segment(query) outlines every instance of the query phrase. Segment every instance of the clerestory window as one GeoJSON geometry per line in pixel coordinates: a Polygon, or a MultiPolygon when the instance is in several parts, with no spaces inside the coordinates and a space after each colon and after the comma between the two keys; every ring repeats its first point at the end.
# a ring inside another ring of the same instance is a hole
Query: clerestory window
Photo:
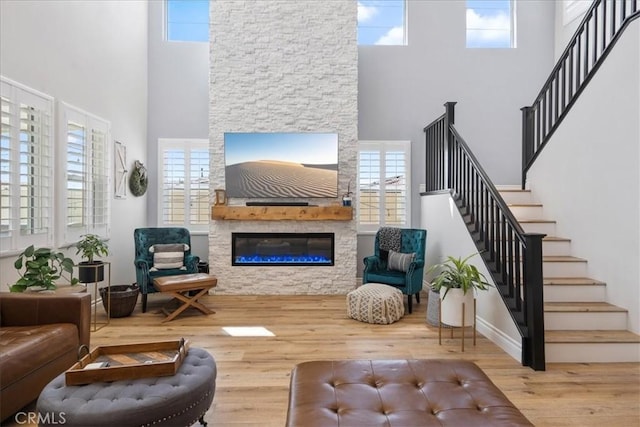
{"type": "Polygon", "coordinates": [[[515,0],[466,0],[466,48],[516,48],[515,27],[515,0]]]}
{"type": "Polygon", "coordinates": [[[205,42],[209,41],[209,0],[166,0],[165,5],[165,37],[167,41],[178,41],[205,42]]]}
{"type": "Polygon", "coordinates": [[[406,0],[359,0],[357,5],[358,9],[358,45],[407,45],[406,18],[406,0]]]}

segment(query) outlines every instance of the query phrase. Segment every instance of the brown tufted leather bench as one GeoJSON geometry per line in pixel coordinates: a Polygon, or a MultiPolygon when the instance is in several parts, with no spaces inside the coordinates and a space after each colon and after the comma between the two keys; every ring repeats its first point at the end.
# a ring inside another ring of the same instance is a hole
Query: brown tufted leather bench
{"type": "Polygon", "coordinates": [[[479,367],[469,361],[432,359],[428,360],[370,360],[314,361],[302,363],[296,366],[292,373],[286,427],[327,427],[331,426],[350,427],[366,427],[473,426],[533,426],[491,381],[479,367]]]}

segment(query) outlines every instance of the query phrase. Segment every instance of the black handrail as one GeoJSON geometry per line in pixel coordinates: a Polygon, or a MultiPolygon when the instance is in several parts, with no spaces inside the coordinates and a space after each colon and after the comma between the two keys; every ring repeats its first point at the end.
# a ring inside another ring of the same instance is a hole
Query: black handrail
{"type": "Polygon", "coordinates": [[[537,370],[545,370],[542,263],[542,240],[544,234],[524,232],[490,179],[454,126],[454,102],[446,102],[444,114],[424,128],[426,139],[426,192],[449,190],[468,226],[477,247],[496,284],[498,290],[515,323],[522,338],[522,364],[537,370]]]}
{"type": "Polygon", "coordinates": [[[595,0],[585,15],[578,28],[531,106],[522,107],[522,188],[525,188],[527,172],[537,157],[575,102],[578,97],[606,58],[624,30],[632,21],[640,16],[640,0],[595,0]]]}

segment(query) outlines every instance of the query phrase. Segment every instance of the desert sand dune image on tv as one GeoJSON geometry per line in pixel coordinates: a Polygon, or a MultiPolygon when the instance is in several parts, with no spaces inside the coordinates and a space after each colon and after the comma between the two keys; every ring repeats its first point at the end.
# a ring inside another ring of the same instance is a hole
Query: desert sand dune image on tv
{"type": "Polygon", "coordinates": [[[337,197],[337,176],[338,170],[337,135],[324,133],[225,133],[225,181],[227,197],[242,198],[326,198],[337,197]]]}

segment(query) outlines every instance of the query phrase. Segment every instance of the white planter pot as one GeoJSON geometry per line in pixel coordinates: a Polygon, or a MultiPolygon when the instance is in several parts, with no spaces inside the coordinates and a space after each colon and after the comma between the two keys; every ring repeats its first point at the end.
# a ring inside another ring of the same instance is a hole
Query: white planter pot
{"type": "Polygon", "coordinates": [[[445,289],[440,290],[441,308],[441,323],[451,326],[463,326],[463,321],[462,312],[464,303],[464,326],[472,326],[474,322],[474,291],[468,291],[465,295],[461,289],[455,288],[450,288],[446,294],[445,298],[445,289]]]}

